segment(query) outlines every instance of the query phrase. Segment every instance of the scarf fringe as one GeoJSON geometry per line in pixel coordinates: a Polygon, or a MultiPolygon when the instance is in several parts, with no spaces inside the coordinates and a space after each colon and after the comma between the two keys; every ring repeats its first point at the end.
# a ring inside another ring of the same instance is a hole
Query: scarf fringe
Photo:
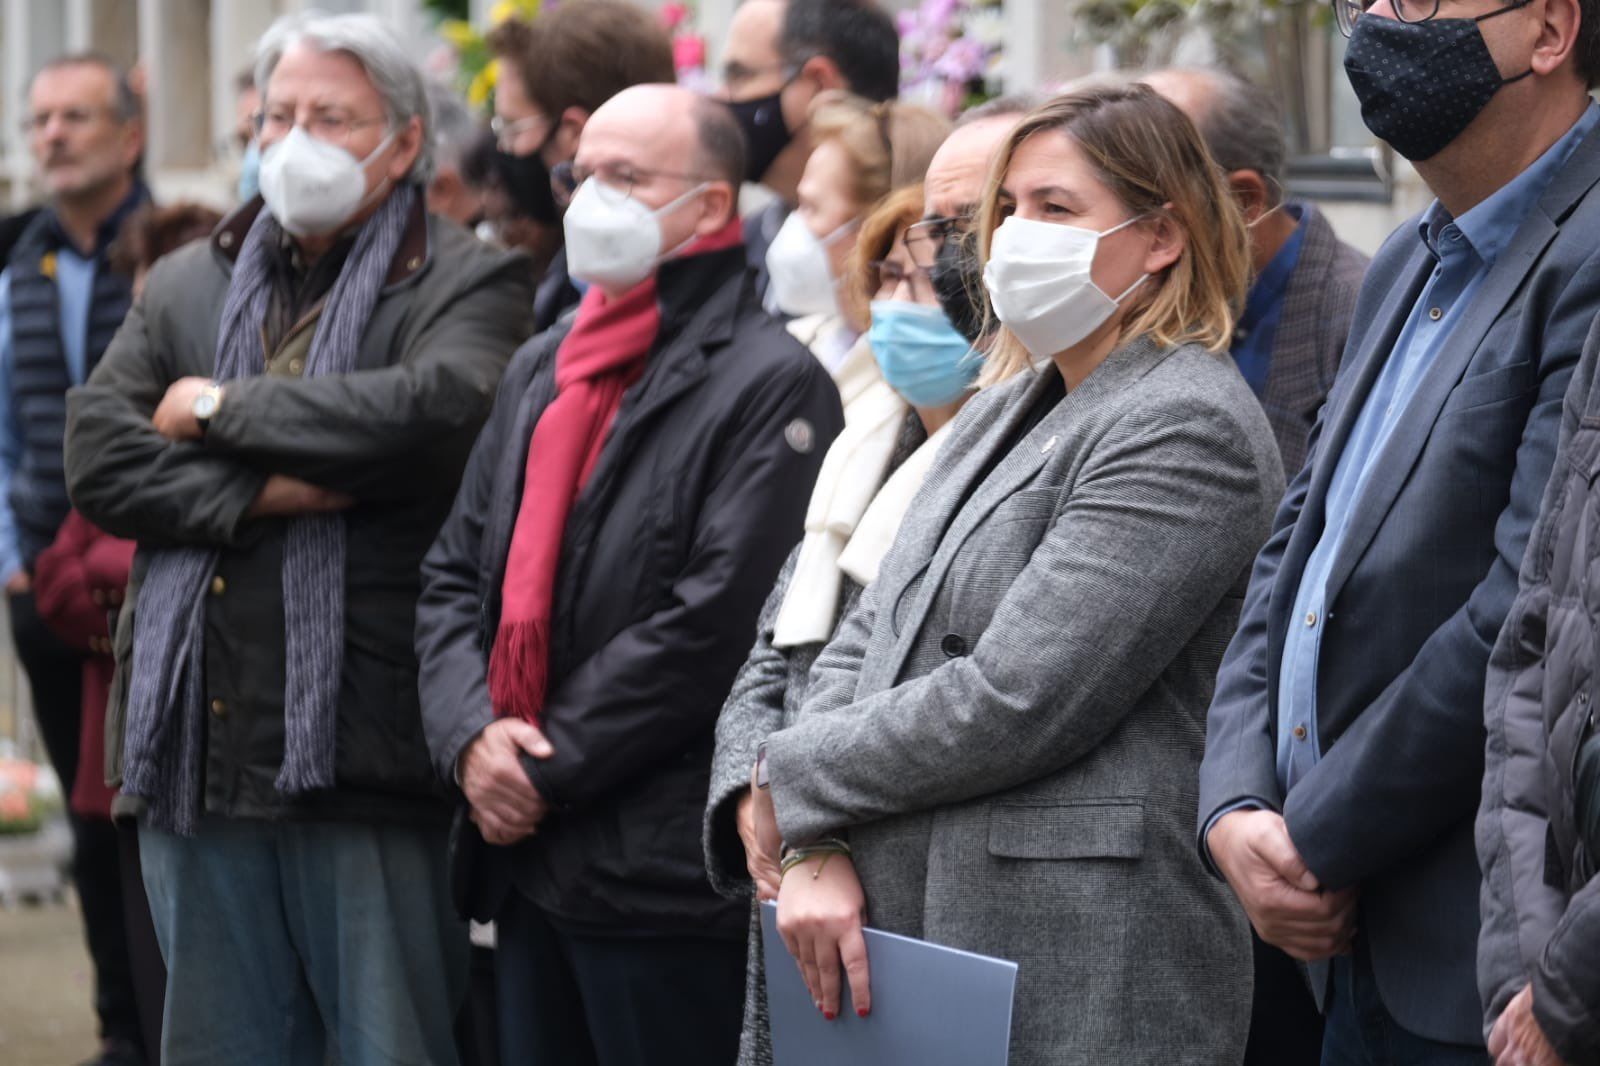
{"type": "Polygon", "coordinates": [[[538,618],[502,623],[498,631],[489,662],[488,678],[491,700],[497,716],[517,717],[537,726],[541,718],[548,680],[548,656],[549,640],[548,623],[538,618]]]}

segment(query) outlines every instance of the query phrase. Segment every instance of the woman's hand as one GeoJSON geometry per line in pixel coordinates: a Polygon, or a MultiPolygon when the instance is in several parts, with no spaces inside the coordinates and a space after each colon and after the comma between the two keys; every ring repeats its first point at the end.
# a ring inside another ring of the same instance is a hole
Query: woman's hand
{"type": "Polygon", "coordinates": [[[755,885],[757,899],[761,901],[775,901],[779,896],[781,835],[778,829],[770,792],[753,787],[739,798],[736,810],[736,824],[745,852],[748,871],[755,885]]]}
{"type": "Polygon", "coordinates": [[[778,898],[777,927],[791,955],[797,960],[809,992],[826,1019],[833,1020],[840,1010],[840,976],[841,962],[858,1016],[867,1017],[871,1004],[868,959],[862,930],[865,919],[865,897],[851,859],[843,854],[817,855],[792,868],[783,878],[778,898]]]}

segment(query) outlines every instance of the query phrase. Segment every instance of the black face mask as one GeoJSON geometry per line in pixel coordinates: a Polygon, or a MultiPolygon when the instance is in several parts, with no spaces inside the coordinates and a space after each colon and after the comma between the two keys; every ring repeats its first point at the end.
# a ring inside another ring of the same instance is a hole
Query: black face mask
{"type": "Polygon", "coordinates": [[[552,226],[560,221],[560,212],[554,198],[550,172],[541,154],[560,125],[555,123],[545,138],[534,151],[526,155],[517,155],[505,152],[496,146],[494,152],[495,167],[509,196],[520,212],[536,222],[552,226]]]}
{"type": "Polygon", "coordinates": [[[971,343],[976,344],[981,334],[984,320],[984,293],[981,265],[978,258],[974,235],[951,234],[942,244],[930,272],[930,279],[941,307],[955,328],[971,343]]]}
{"type": "Polygon", "coordinates": [[[744,134],[746,142],[746,156],[745,179],[751,182],[758,182],[777,157],[790,142],[793,135],[784,121],[781,100],[782,88],[777,93],[753,100],[729,103],[729,107],[744,134]]]}
{"type": "Polygon", "coordinates": [[[1359,100],[1364,124],[1402,156],[1414,162],[1431,158],[1459,137],[1502,86],[1526,78],[1532,71],[1503,80],[1478,26],[1481,22],[1527,5],[1532,0],[1522,0],[1473,19],[1435,19],[1412,23],[1370,15],[1358,19],[1351,34],[1344,62],[1348,77],[1359,100]]]}

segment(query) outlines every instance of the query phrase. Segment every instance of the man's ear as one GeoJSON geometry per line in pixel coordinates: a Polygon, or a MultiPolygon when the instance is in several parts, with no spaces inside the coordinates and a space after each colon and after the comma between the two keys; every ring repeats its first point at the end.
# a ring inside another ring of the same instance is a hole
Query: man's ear
{"type": "Polygon", "coordinates": [[[834,60],[824,55],[813,55],[801,67],[798,77],[811,83],[817,92],[833,89],[847,90],[851,87],[834,60]]]}
{"type": "Polygon", "coordinates": [[[1272,208],[1274,199],[1271,184],[1256,170],[1236,170],[1226,175],[1226,181],[1246,223],[1252,223],[1272,208]]]}
{"type": "Polygon", "coordinates": [[[709,184],[702,194],[703,212],[695,228],[696,235],[701,237],[710,235],[720,231],[737,212],[737,191],[734,185],[725,181],[717,181],[709,184]]]}
{"type": "Polygon", "coordinates": [[[395,140],[395,150],[385,171],[391,182],[399,182],[409,173],[422,151],[422,126],[420,117],[412,116],[404,128],[400,131],[395,140]]]}
{"type": "Polygon", "coordinates": [[[587,109],[574,105],[563,110],[558,122],[558,127],[550,142],[557,161],[570,160],[575,159],[581,134],[591,114],[587,109]]]}

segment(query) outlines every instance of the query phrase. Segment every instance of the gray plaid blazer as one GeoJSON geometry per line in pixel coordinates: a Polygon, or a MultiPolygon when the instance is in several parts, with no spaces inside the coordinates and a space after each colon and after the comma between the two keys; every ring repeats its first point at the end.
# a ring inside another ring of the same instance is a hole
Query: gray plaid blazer
{"type": "Polygon", "coordinates": [[[1339,240],[1327,220],[1312,204],[1301,204],[1305,238],[1285,295],[1281,315],[1274,335],[1266,390],[1262,401],[1278,443],[1286,472],[1291,476],[1304,464],[1309,433],[1336,374],[1351,325],[1356,300],[1369,261],[1367,256],[1339,240]]]}
{"type": "Polygon", "coordinates": [[[1011,1052],[1013,1066],[1234,1064],[1242,1055],[1251,1005],[1251,950],[1246,921],[1226,887],[1203,870],[1192,839],[1206,711],[1219,661],[1237,621],[1251,558],[1265,537],[1284,482],[1277,448],[1259,404],[1228,358],[1139,340],[1118,351],[1011,445],[1049,382],[1030,373],[981,393],[965,407],[879,572],[816,662],[799,718],[768,740],[768,762],[780,827],[790,843],[848,831],[875,927],[1020,963],[1011,1052]]]}

